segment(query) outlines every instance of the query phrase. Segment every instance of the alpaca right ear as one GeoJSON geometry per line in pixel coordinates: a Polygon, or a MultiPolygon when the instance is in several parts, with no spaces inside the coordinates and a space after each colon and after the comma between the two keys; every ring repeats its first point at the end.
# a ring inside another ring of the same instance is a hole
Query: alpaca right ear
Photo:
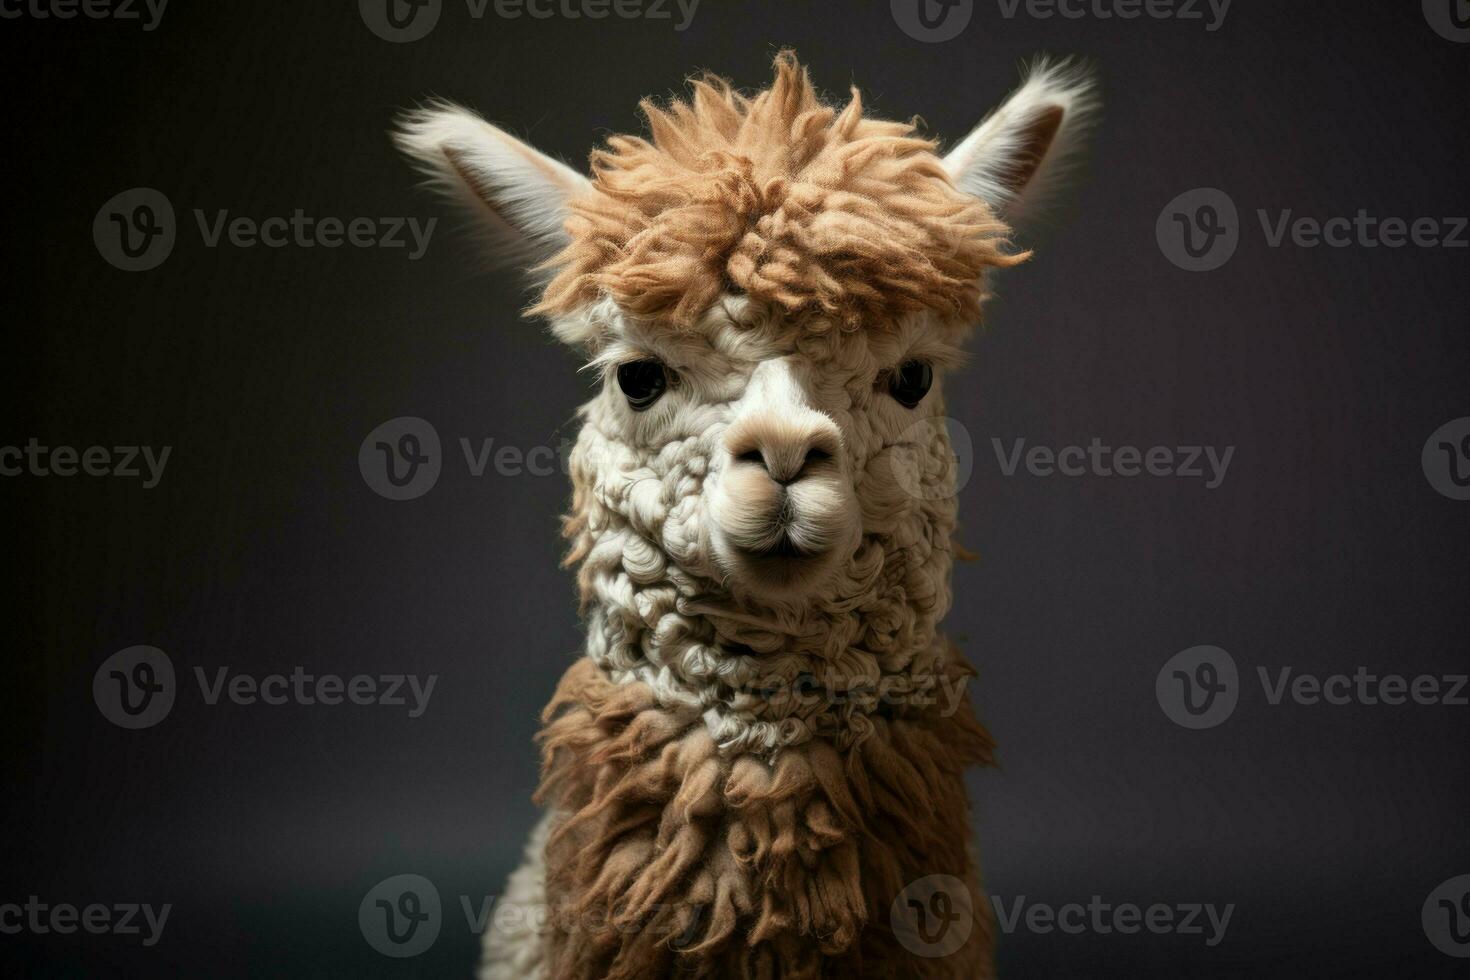
{"type": "Polygon", "coordinates": [[[1022,85],[944,158],[944,165],[958,189],[986,201],[1009,223],[1013,224],[1039,211],[1044,211],[1077,163],[1085,139],[1093,127],[1098,105],[1094,78],[1087,67],[1068,61],[1053,62],[1042,59],[1029,67],[1022,85]]]}
{"type": "Polygon", "coordinates": [[[453,197],[474,214],[496,260],[530,270],[560,251],[570,241],[564,228],[568,201],[592,187],[586,177],[490,124],[471,111],[445,102],[436,102],[402,117],[393,135],[395,143],[429,179],[431,185],[453,197]]]}

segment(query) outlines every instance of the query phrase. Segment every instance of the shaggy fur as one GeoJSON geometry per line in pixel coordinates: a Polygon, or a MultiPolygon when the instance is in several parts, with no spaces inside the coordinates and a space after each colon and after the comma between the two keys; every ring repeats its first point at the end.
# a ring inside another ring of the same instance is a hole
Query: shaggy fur
{"type": "MultiPolygon", "coordinates": [[[[894,937],[888,922],[889,906],[910,880],[942,872],[978,883],[970,863],[963,769],[991,762],[991,740],[966,710],[947,718],[934,711],[907,709],[874,720],[871,736],[845,756],[823,739],[783,750],[768,763],[748,755],[724,756],[696,712],[666,710],[643,684],[614,685],[588,660],[569,669],[544,716],[542,801],[562,815],[548,839],[546,899],[551,912],[547,974],[569,980],[634,980],[662,976],[803,980],[828,976],[981,978],[989,976],[990,922],[983,903],[974,904],[974,928],[962,950],[927,963],[910,955],[894,937]]],[[[953,659],[946,669],[961,676],[969,669],[953,659]]]]}
{"type": "Polygon", "coordinates": [[[567,671],[544,717],[541,801],[548,811],[486,934],[484,980],[628,978],[990,977],[993,933],[972,853],[962,771],[991,761],[991,740],[969,712],[970,668],[938,630],[950,604],[957,465],[945,424],[944,375],[963,360],[958,344],[978,314],[989,269],[1015,264],[1004,221],[1075,145],[1076,115],[1091,103],[1080,75],[1047,66],[942,161],[910,125],[865,119],[857,96],[841,111],[821,104],[793,55],[779,55],[771,89],[746,98],[718,78],[696,81],[690,102],[645,107],[652,140],[619,135],[594,155],[591,182],[461,109],[436,104],[407,119],[398,142],[438,185],[472,202],[496,248],[534,259],[552,278],[537,309],[601,378],[570,458],[574,503],[566,523],[587,629],[585,656],[567,671]],[[971,931],[961,948],[940,957],[897,932],[893,902],[911,882],[937,874],[959,879],[970,892],[971,931]],[[668,387],[647,410],[635,410],[617,384],[620,364],[659,362],[668,387]],[[911,360],[933,367],[933,387],[914,405],[893,397],[889,380],[911,360]]]}
{"type": "Polygon", "coordinates": [[[897,316],[928,310],[948,322],[965,325],[979,316],[981,277],[987,267],[1013,265],[1027,257],[1002,251],[1008,229],[981,199],[956,192],[930,141],[916,136],[914,125],[864,118],[858,90],[841,112],[820,103],[806,72],[788,51],[776,57],[774,85],[752,98],[741,97],[724,79],[709,77],[693,82],[693,99],[660,109],[649,99],[641,103],[653,140],[618,135],[592,155],[593,191],[570,202],[570,245],[550,263],[559,270],[534,313],[565,314],[607,294],[628,312],[688,327],[721,293],[733,289],[794,315],[819,312],[850,328],[885,326],[897,316]]]}

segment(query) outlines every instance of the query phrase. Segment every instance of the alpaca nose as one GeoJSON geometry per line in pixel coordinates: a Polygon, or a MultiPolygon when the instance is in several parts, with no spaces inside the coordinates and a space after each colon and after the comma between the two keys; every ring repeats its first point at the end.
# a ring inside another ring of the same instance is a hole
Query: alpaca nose
{"type": "Polygon", "coordinates": [[[734,425],[726,438],[726,446],[732,458],[738,463],[760,466],[774,483],[786,486],[835,464],[840,442],[836,428],[825,416],[806,411],[793,418],[771,413],[746,419],[734,425]]]}

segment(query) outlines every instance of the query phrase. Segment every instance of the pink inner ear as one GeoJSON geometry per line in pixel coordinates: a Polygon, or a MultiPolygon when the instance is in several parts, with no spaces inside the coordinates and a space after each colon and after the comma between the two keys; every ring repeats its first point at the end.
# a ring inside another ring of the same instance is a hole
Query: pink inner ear
{"type": "Polygon", "coordinates": [[[1053,142],[1065,116],[1063,108],[1059,106],[1047,106],[1040,110],[1017,135],[1017,145],[1015,156],[998,169],[998,178],[1015,193],[1021,191],[1035,176],[1053,142]]]}

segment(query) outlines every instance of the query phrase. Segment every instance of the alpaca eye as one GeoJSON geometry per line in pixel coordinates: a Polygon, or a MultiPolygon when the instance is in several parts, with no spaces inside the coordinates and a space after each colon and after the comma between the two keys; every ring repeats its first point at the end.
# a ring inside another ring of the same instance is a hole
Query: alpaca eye
{"type": "Polygon", "coordinates": [[[668,385],[668,378],[664,366],[656,360],[642,360],[619,365],[617,372],[618,384],[628,400],[630,407],[636,412],[644,411],[653,405],[665,391],[668,385]]]}
{"type": "Polygon", "coordinates": [[[889,391],[898,402],[908,408],[913,408],[923,399],[930,389],[933,379],[932,367],[928,363],[920,361],[907,361],[891,374],[889,381],[889,391]]]}

